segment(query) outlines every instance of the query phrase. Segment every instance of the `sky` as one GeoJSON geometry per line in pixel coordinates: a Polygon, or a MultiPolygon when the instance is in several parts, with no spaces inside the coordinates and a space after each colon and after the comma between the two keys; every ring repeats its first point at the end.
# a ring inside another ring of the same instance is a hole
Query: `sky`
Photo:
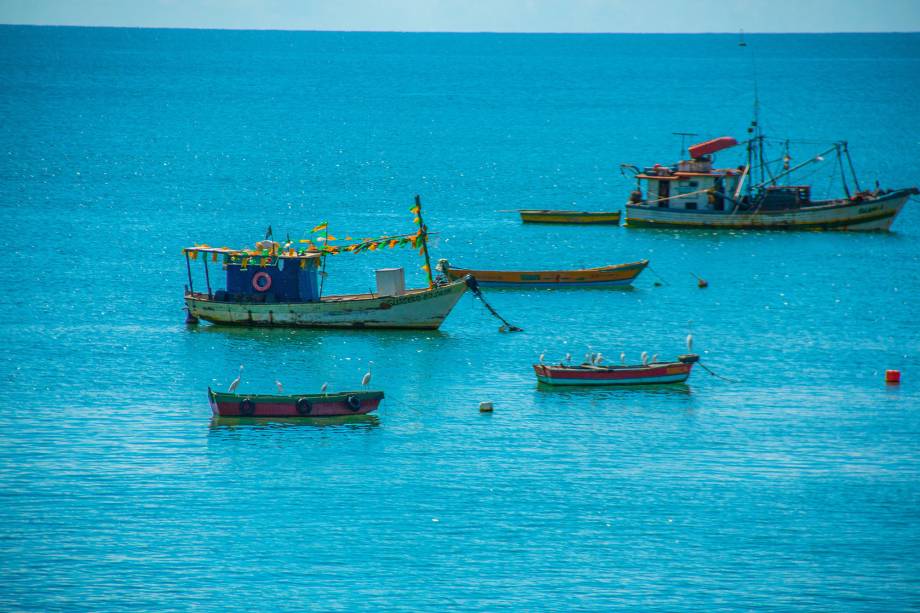
{"type": "Polygon", "coordinates": [[[735,32],[889,32],[920,31],[920,0],[325,0],[0,0],[0,23],[13,24],[240,29],[496,32],[660,32],[664,33],[735,32]]]}

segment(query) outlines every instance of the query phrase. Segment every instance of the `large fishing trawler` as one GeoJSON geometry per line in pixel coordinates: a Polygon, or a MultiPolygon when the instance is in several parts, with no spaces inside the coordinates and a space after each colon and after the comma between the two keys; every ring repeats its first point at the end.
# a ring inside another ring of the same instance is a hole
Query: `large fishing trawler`
{"type": "Polygon", "coordinates": [[[750,127],[755,136],[745,142],[747,162],[739,166],[718,168],[714,164],[714,154],[738,146],[738,141],[730,137],[722,137],[688,147],[689,158],[672,165],[656,165],[642,169],[624,164],[620,169],[633,172],[637,184],[626,205],[626,225],[653,227],[809,230],[888,230],[909,197],[918,193],[918,188],[882,189],[865,190],[860,185],[845,141],[832,143],[826,150],[793,166],[788,141],[778,141],[784,149],[782,157],[771,163],[764,158],[765,145],[772,141],[761,134],[756,119],[750,127]],[[824,161],[833,153],[842,184],[843,196],[831,199],[812,200],[812,186],[787,181],[798,170],[824,161]]]}

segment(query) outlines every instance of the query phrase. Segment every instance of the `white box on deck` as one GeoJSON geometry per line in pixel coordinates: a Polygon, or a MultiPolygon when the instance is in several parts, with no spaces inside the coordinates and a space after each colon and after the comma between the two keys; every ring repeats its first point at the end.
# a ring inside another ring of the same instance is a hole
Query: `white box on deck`
{"type": "Polygon", "coordinates": [[[405,293],[405,285],[404,272],[403,268],[389,268],[385,269],[376,269],[377,295],[398,296],[405,293]]]}

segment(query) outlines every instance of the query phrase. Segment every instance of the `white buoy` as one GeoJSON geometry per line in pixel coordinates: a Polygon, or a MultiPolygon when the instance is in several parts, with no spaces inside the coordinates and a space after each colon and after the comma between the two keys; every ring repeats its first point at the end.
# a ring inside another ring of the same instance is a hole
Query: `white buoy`
{"type": "Polygon", "coordinates": [[[493,402],[480,402],[479,407],[479,411],[482,413],[489,413],[493,412],[493,402]]]}

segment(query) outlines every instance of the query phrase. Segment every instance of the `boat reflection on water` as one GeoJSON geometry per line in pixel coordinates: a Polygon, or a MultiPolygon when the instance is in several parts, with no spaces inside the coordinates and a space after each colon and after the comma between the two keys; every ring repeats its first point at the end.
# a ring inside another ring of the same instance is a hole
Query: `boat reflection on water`
{"type": "Polygon", "coordinates": [[[600,388],[589,386],[560,386],[543,383],[538,381],[536,387],[538,392],[561,397],[603,399],[621,398],[625,395],[638,395],[645,394],[659,396],[689,396],[692,392],[691,387],[684,383],[635,384],[626,386],[613,386],[600,388]]]}
{"type": "Polygon", "coordinates": [[[375,415],[349,415],[317,418],[311,417],[287,417],[265,418],[243,417],[212,417],[210,424],[210,430],[261,429],[278,429],[294,427],[311,427],[318,428],[337,427],[349,429],[363,429],[370,430],[380,425],[380,418],[375,415]]]}

